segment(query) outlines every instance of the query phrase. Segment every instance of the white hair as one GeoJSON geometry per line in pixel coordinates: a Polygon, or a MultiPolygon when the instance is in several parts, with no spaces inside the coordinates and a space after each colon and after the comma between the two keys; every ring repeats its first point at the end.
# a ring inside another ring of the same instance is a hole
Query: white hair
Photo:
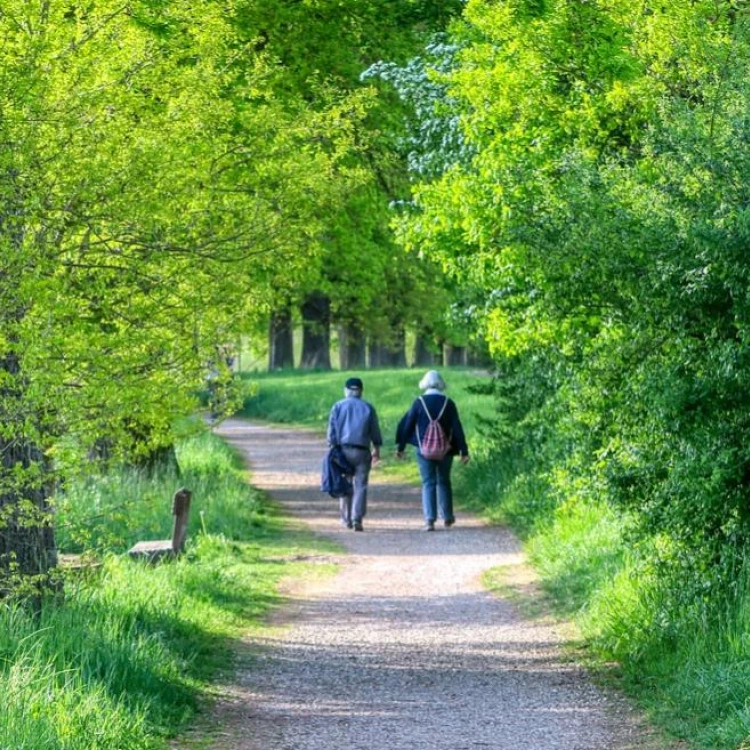
{"type": "Polygon", "coordinates": [[[344,394],[346,398],[352,397],[356,398],[360,398],[362,395],[362,389],[358,388],[352,388],[344,387],[344,394]]]}
{"type": "Polygon", "coordinates": [[[440,391],[445,391],[446,385],[443,379],[437,371],[432,370],[427,372],[419,382],[419,387],[421,390],[436,389],[440,391]]]}

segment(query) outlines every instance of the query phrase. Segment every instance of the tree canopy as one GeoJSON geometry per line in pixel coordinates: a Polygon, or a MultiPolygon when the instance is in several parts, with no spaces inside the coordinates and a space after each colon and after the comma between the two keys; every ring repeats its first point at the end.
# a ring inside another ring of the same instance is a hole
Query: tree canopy
{"type": "MultiPolygon", "coordinates": [[[[288,105],[277,98],[278,63],[263,52],[256,29],[247,29],[248,4],[205,3],[199,12],[188,2],[118,4],[104,1],[84,4],[7,2],[0,13],[0,104],[2,213],[0,217],[0,424],[4,471],[0,493],[4,530],[0,552],[6,565],[22,553],[17,546],[28,504],[44,512],[50,484],[49,468],[89,449],[101,437],[113,448],[144,452],[171,438],[176,416],[190,412],[210,362],[255,311],[270,304],[278,275],[303,274],[316,250],[323,212],[357,175],[346,162],[355,146],[352,125],[362,116],[355,97],[326,94],[315,108],[288,105]]],[[[28,557],[20,567],[35,570],[50,563],[28,557]]]]}
{"type": "Polygon", "coordinates": [[[57,470],[79,466],[101,446],[132,458],[171,441],[179,416],[191,413],[210,367],[222,369],[223,346],[272,319],[287,324],[298,306],[315,334],[341,324],[353,364],[362,361],[365,339],[372,345],[371,362],[396,362],[406,329],[448,341],[452,331],[488,341],[502,380],[504,413],[494,435],[547,462],[552,495],[565,481],[636,515],[638,532],[670,566],[688,566],[707,586],[733,569],[748,538],[748,323],[746,145],[750,30],[745,5],[727,0],[636,4],[622,0],[493,0],[347,3],[317,0],[281,5],[255,0],[207,3],[99,0],[82,4],[8,1],[0,13],[0,444],[2,455],[0,553],[4,567],[43,572],[55,556],[46,514],[57,470]]]}

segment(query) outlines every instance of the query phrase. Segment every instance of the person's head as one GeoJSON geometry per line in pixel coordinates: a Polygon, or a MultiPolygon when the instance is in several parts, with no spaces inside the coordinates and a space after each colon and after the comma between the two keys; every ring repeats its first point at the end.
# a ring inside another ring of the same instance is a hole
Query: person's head
{"type": "Polygon", "coordinates": [[[346,397],[353,397],[357,398],[361,397],[363,390],[363,383],[361,379],[356,377],[353,377],[346,380],[344,392],[346,397]]]}
{"type": "Polygon", "coordinates": [[[427,372],[419,382],[419,388],[422,390],[435,389],[441,391],[445,391],[446,385],[443,379],[437,371],[432,370],[427,372]]]}

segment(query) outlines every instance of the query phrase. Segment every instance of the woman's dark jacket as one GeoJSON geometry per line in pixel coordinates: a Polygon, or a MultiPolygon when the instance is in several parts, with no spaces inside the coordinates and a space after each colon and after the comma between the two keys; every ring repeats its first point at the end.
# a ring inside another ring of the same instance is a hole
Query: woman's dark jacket
{"type": "MultiPolygon", "coordinates": [[[[456,405],[452,400],[439,393],[430,393],[422,397],[432,417],[437,417],[447,399],[445,409],[439,421],[451,443],[451,449],[448,455],[468,455],[468,448],[456,405]]],[[[402,453],[407,442],[419,448],[417,433],[422,436],[429,423],[429,419],[418,397],[398,424],[396,436],[397,450],[402,453]]]]}

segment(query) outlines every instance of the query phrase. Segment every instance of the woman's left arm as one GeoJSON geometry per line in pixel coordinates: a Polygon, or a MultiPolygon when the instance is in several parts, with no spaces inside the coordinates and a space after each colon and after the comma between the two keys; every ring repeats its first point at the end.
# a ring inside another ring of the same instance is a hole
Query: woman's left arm
{"type": "Polygon", "coordinates": [[[451,439],[458,451],[461,459],[464,463],[468,462],[469,456],[468,447],[463,429],[455,402],[451,400],[450,404],[451,408],[451,439]]]}

